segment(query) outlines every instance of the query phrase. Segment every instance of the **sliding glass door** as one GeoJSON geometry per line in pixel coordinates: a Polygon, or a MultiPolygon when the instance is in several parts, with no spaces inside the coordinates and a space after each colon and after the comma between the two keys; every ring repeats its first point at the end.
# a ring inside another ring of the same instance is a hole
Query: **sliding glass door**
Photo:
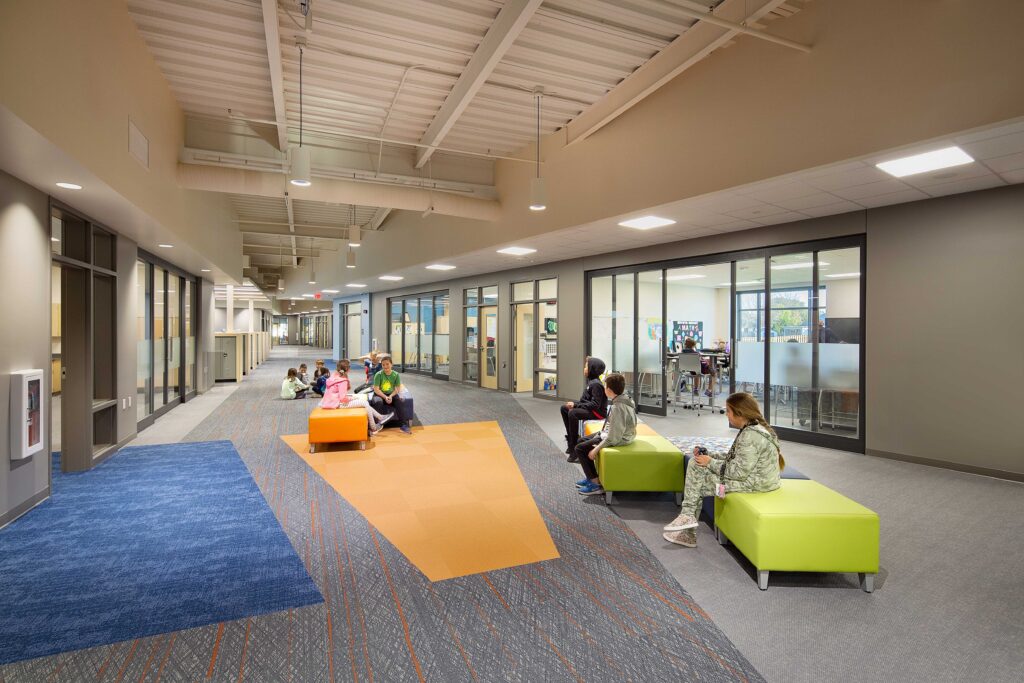
{"type": "Polygon", "coordinates": [[[450,361],[448,353],[449,320],[449,292],[442,292],[390,299],[388,303],[390,314],[389,352],[398,370],[428,375],[441,379],[447,379],[450,361]]]}

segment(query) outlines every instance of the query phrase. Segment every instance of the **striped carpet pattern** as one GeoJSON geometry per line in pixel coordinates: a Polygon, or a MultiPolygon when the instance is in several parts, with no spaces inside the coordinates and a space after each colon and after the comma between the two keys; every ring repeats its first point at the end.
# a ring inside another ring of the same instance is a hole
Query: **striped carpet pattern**
{"type": "Polygon", "coordinates": [[[0,668],[1,680],[266,681],[763,681],[761,676],[630,531],[597,497],[581,498],[572,484],[580,475],[513,399],[505,394],[402,375],[416,399],[417,416],[424,425],[497,420],[561,555],[560,559],[437,582],[431,582],[283,442],[279,435],[303,433],[315,400],[280,401],[276,393],[287,368],[296,364],[294,350],[279,350],[188,436],[191,441],[232,440],[324,598],[326,603],[14,664],[0,668]]]}

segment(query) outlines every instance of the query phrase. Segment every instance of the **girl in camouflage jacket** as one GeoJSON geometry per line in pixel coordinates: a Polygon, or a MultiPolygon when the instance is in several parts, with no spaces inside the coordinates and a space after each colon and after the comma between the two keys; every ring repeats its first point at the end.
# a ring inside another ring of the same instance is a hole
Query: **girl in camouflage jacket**
{"type": "Polygon", "coordinates": [[[780,472],[784,464],[777,436],[762,416],[758,402],[749,393],[737,392],[725,400],[729,425],[741,429],[728,452],[702,453],[697,447],[686,468],[684,490],[684,498],[679,516],[665,527],[664,538],[670,542],[695,548],[697,519],[703,497],[715,495],[718,485],[723,483],[726,492],[767,492],[779,488],[780,472]]]}

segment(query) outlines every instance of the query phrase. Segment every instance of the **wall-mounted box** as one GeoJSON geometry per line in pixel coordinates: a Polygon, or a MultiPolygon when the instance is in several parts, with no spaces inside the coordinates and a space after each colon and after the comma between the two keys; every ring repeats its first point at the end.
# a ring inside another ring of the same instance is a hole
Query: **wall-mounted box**
{"type": "Polygon", "coordinates": [[[45,411],[43,373],[42,368],[12,372],[10,387],[10,436],[11,460],[18,460],[26,458],[44,449],[45,435],[45,411]]]}

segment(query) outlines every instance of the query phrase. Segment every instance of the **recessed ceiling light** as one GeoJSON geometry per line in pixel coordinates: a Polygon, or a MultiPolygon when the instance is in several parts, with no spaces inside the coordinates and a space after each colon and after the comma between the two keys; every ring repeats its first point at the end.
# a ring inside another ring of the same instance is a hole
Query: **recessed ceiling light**
{"type": "Polygon", "coordinates": [[[970,163],[975,160],[956,145],[945,148],[876,164],[876,167],[896,177],[902,177],[970,163]]]}
{"type": "Polygon", "coordinates": [[[306,293],[301,296],[304,298],[314,298],[314,294],[310,293],[306,293]]]}
{"type": "Polygon", "coordinates": [[[160,248],[173,248],[174,245],[171,244],[161,243],[157,245],[160,248]]]}
{"type": "Polygon", "coordinates": [[[402,276],[384,275],[379,277],[380,280],[389,281],[399,281],[405,278],[402,276]]]}
{"type": "Polygon", "coordinates": [[[704,278],[707,276],[703,274],[681,274],[679,275],[670,275],[666,277],[666,281],[673,281],[695,279],[704,278]]]}
{"type": "Polygon", "coordinates": [[[64,189],[73,190],[81,190],[82,186],[74,183],[66,182],[57,182],[56,185],[64,189]]]}
{"type": "MultiPolygon", "coordinates": [[[[799,263],[780,264],[771,266],[771,270],[785,270],[807,268],[813,267],[813,262],[797,262],[799,263]]],[[[831,264],[827,262],[819,261],[819,266],[827,266],[831,264]]]]}
{"type": "Polygon", "coordinates": [[[201,269],[201,272],[211,272],[211,270],[209,269],[201,269]]]}
{"type": "Polygon", "coordinates": [[[345,286],[352,288],[364,288],[368,285],[361,283],[350,283],[345,286]]]}
{"type": "Polygon", "coordinates": [[[51,241],[54,242],[60,242],[60,239],[56,237],[51,237],[51,241]]]}
{"type": "Polygon", "coordinates": [[[322,292],[324,293],[335,294],[339,293],[340,290],[334,289],[323,289],[322,292]]]}
{"type": "Polygon", "coordinates": [[[536,249],[521,247],[510,247],[506,248],[497,250],[497,253],[520,256],[536,252],[536,249]]]}
{"type": "Polygon", "coordinates": [[[442,271],[446,271],[451,270],[457,267],[453,265],[441,264],[432,264],[425,267],[428,269],[442,271]]]}
{"type": "Polygon", "coordinates": [[[619,222],[618,225],[631,228],[644,230],[671,225],[676,223],[676,221],[651,215],[625,221],[619,222]]]}
{"type": "Polygon", "coordinates": [[[851,273],[830,274],[825,276],[831,278],[851,278],[860,276],[860,272],[849,272],[851,273]]]}

